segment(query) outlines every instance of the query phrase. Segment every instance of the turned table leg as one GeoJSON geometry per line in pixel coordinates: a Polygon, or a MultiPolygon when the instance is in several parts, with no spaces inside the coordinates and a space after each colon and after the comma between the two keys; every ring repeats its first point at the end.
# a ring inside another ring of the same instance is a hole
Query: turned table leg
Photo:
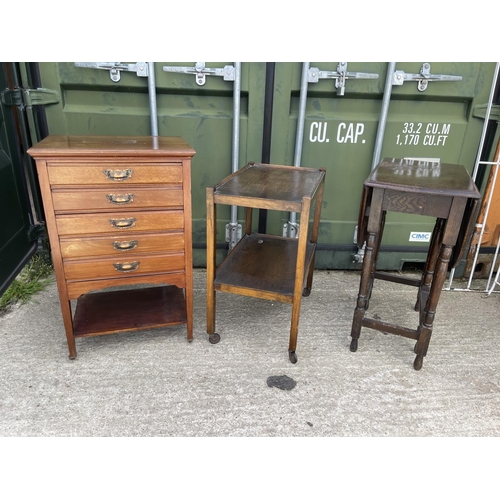
{"type": "Polygon", "coordinates": [[[386,212],[382,212],[381,220],[380,225],[380,230],[376,233],[376,237],[373,249],[373,254],[371,259],[370,274],[367,295],[367,299],[365,307],[365,310],[368,310],[373,288],[377,266],[378,257],[382,238],[383,236],[383,231],[385,226],[386,212]]]}
{"type": "Polygon", "coordinates": [[[434,227],[427,257],[423,272],[416,303],[415,306],[415,311],[419,311],[421,308],[421,304],[424,308],[428,297],[432,283],[435,271],[437,261],[442,242],[445,219],[438,218],[434,227]]]}
{"type": "Polygon", "coordinates": [[[362,321],[364,317],[368,301],[368,296],[370,289],[372,264],[375,257],[375,247],[377,239],[377,233],[369,233],[367,238],[363,264],[359,290],[356,307],[354,313],[351,334],[352,339],[351,341],[350,348],[351,352],[357,352],[358,342],[362,325],[362,321]]]}
{"type": "Polygon", "coordinates": [[[384,194],[382,189],[374,189],[372,193],[370,211],[366,230],[368,235],[366,241],[364,257],[363,262],[358,296],[352,324],[351,333],[352,340],[350,346],[351,352],[356,352],[358,347],[358,341],[360,334],[362,323],[368,304],[372,281],[373,281],[372,275],[375,269],[377,257],[377,252],[380,245],[381,231],[383,226],[384,216],[382,209],[382,203],[384,194]]]}
{"type": "Polygon", "coordinates": [[[419,337],[415,347],[416,357],[414,361],[414,367],[416,371],[422,369],[423,359],[427,353],[432,331],[434,319],[437,307],[446,276],[447,271],[452,252],[453,247],[449,245],[443,245],[438,258],[436,269],[426,306],[423,312],[419,330],[419,337]]]}

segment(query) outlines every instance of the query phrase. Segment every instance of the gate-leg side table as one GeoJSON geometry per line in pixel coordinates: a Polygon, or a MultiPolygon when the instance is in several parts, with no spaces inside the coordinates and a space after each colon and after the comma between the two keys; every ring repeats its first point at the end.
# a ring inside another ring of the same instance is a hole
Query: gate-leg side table
{"type": "Polygon", "coordinates": [[[289,358],[292,363],[297,363],[296,347],[300,309],[302,295],[309,295],[312,284],[314,266],[326,170],[255,163],[251,162],[206,191],[207,213],[207,333],[212,344],[219,343],[220,337],[215,328],[216,291],[220,291],[292,304],[292,313],[289,346],[289,358]],[[245,207],[245,234],[229,253],[219,267],[216,266],[216,206],[221,204],[245,207]],[[252,209],[276,210],[300,213],[300,229],[298,239],[252,232],[252,209]],[[314,213],[309,237],[310,216],[314,213]]]}
{"type": "Polygon", "coordinates": [[[457,265],[465,249],[473,227],[481,196],[465,167],[458,165],[385,158],[373,171],[365,182],[359,215],[358,247],[366,245],[358,297],[352,324],[350,351],[356,352],[361,329],[365,327],[416,340],[414,368],[420,370],[430,342],[435,314],[448,269],[457,265]],[[422,277],[418,279],[397,276],[376,271],[376,265],[387,211],[436,217],[436,223],[434,228],[422,277]],[[415,309],[419,311],[419,325],[415,330],[365,317],[375,278],[418,287],[418,291],[415,309]]]}

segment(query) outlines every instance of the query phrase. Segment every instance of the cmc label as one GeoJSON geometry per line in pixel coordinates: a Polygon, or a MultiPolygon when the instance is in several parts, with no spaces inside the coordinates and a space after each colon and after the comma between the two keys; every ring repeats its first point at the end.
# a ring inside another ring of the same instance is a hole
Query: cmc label
{"type": "Polygon", "coordinates": [[[414,242],[430,242],[430,240],[432,233],[430,232],[411,232],[410,234],[409,241],[414,242]]]}

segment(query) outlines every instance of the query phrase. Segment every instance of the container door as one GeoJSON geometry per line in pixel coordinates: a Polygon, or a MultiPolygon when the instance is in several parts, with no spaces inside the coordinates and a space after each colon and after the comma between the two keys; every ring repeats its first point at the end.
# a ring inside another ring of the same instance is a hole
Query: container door
{"type": "Polygon", "coordinates": [[[0,118],[0,214],[1,218],[0,227],[0,296],[5,291],[37,249],[37,242],[33,228],[32,210],[28,198],[21,153],[22,149],[20,135],[20,117],[16,112],[16,108],[11,106],[12,94],[8,94],[12,89],[12,69],[8,63],[0,63],[0,91],[1,95],[0,118]]]}
{"type": "MultiPolygon", "coordinates": [[[[311,62],[310,66],[316,74],[316,81],[308,83],[301,165],[316,168],[325,167],[327,171],[324,200],[316,264],[318,268],[358,269],[361,263],[356,258],[357,249],[354,244],[362,186],[371,170],[389,63],[367,62],[347,63],[347,72],[355,75],[372,74],[379,78],[346,78],[343,90],[336,87],[338,79],[332,78],[340,63],[311,62]]],[[[426,162],[438,161],[464,165],[472,173],[484,122],[479,112],[488,101],[494,73],[495,63],[429,63],[426,67],[435,78],[421,83],[423,63],[397,62],[394,74],[388,76],[394,81],[398,74],[404,83],[392,85],[385,132],[380,157],[413,158],[422,165],[422,175],[426,175],[426,162]]],[[[294,158],[302,63],[281,63],[277,66],[276,81],[280,83],[275,92],[271,160],[276,163],[293,164],[294,158]]],[[[379,261],[379,269],[399,270],[407,263],[424,262],[434,221],[430,218],[389,213],[387,218],[379,261]]],[[[286,221],[287,214],[270,215],[269,224],[278,232],[286,221]]]]}
{"type": "MultiPolygon", "coordinates": [[[[235,67],[233,62],[204,62],[206,72],[203,83],[196,73],[196,62],[156,62],[154,68],[159,136],[181,136],[196,152],[192,164],[193,259],[195,266],[206,266],[206,187],[216,184],[232,172],[234,81],[227,78],[219,71],[226,67],[235,67]]],[[[59,91],[62,102],[45,110],[50,134],[100,135],[151,135],[150,111],[148,79],[135,63],[88,63],[87,67],[76,66],[74,62],[60,63],[40,63],[41,85],[59,91]],[[112,66],[131,69],[110,71],[112,66]]],[[[238,167],[250,161],[261,161],[264,108],[265,63],[241,63],[241,76],[238,167]]],[[[230,207],[221,206],[218,212],[218,240],[223,254],[227,245],[223,243],[227,224],[231,221],[230,207]]]]}
{"type": "MultiPolygon", "coordinates": [[[[342,63],[346,79],[333,78],[341,62],[312,62],[309,67],[317,69],[308,84],[301,161],[301,166],[327,169],[326,184],[316,264],[318,268],[343,269],[359,269],[360,261],[354,241],[362,186],[371,169],[380,118],[386,78],[395,78],[391,93],[381,157],[409,157],[427,161],[438,159],[442,162],[463,164],[471,172],[478,149],[483,123],[480,110],[488,103],[495,63],[428,63],[426,84],[421,73],[424,63],[396,63],[395,74],[388,75],[388,62],[362,62],[342,63]]],[[[192,186],[194,266],[206,265],[206,187],[215,184],[232,172],[234,83],[221,70],[235,65],[231,62],[155,62],[154,69],[159,135],[182,136],[197,152],[192,163],[192,186]]],[[[59,103],[45,109],[50,134],[109,135],[151,135],[148,81],[138,63],[90,63],[87,67],[77,66],[74,62],[54,63],[40,63],[41,86],[56,90],[62,96],[59,103]]],[[[266,62],[241,63],[241,80],[238,167],[250,161],[262,161],[264,138],[270,136],[269,163],[294,165],[302,70],[302,62],[275,63],[271,100],[267,99],[266,62]]],[[[427,218],[389,213],[379,263],[380,268],[399,269],[407,262],[424,262],[433,221],[427,218]]],[[[253,218],[271,234],[282,234],[290,214],[268,212],[253,218]]],[[[218,212],[218,240],[221,244],[219,257],[225,252],[224,235],[231,217],[230,208],[221,206],[218,212]]],[[[238,210],[238,221],[244,221],[243,211],[238,210]]]]}

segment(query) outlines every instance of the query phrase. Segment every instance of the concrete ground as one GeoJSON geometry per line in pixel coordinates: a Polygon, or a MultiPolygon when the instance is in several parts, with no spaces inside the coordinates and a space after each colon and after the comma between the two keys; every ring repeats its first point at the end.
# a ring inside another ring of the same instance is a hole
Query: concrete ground
{"type": "MultiPolygon", "coordinates": [[[[28,499],[48,491],[52,498],[185,498],[244,499],[253,497],[298,499],[363,498],[383,495],[384,499],[416,498],[497,498],[497,439],[455,439],[500,437],[500,293],[443,291],[428,354],[421,371],[413,370],[413,341],[363,328],[357,353],[349,352],[350,329],[359,283],[359,272],[316,271],[311,295],[302,300],[296,365],[290,363],[287,353],[291,305],[221,293],[217,295],[217,328],[222,340],[216,345],[209,344],[205,326],[206,271],[195,270],[194,342],[187,343],[185,325],[150,331],[117,334],[77,340],[78,359],[70,362],[55,283],[26,305],[17,306],[0,319],[0,466],[3,490],[11,493],[4,498],[28,499]],[[303,438],[271,440],[236,439],[73,440],[8,439],[22,437],[183,437],[260,437],[303,438]],[[453,439],[402,439],[416,437],[444,437],[453,439]],[[371,437],[393,437],[397,440],[359,439],[371,437]]],[[[377,280],[368,313],[383,320],[416,328],[415,288],[377,280]]],[[[455,279],[453,288],[465,288],[465,284],[455,279]]],[[[484,290],[486,285],[480,282],[475,289],[484,290]]]]}
{"type": "MultiPolygon", "coordinates": [[[[217,330],[222,340],[216,345],[209,344],[205,326],[205,271],[197,269],[194,275],[194,342],[187,343],[185,325],[165,329],[109,335],[77,340],[77,360],[69,360],[55,283],[26,305],[17,306],[0,319],[0,436],[61,436],[296,437],[434,436],[475,437],[500,436],[500,293],[442,291],[429,350],[421,371],[413,370],[413,340],[363,328],[357,353],[349,351],[350,329],[359,283],[358,271],[316,271],[311,295],[302,301],[297,351],[298,364],[290,364],[287,351],[291,312],[291,305],[222,293],[217,294],[217,330]],[[269,377],[277,377],[275,386],[268,386],[269,377]],[[279,388],[286,381],[290,387],[279,388]]],[[[376,280],[369,315],[415,328],[417,318],[413,309],[416,288],[376,280]]],[[[460,282],[454,279],[453,287],[460,288],[460,282]]]]}

